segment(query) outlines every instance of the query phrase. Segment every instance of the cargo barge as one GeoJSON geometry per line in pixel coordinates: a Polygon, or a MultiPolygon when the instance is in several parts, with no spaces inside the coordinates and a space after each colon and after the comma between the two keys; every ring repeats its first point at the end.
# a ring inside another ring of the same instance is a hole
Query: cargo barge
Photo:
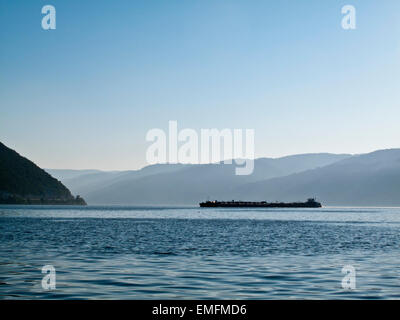
{"type": "Polygon", "coordinates": [[[313,197],[304,202],[295,202],[291,203],[277,202],[269,202],[263,201],[259,202],[237,201],[231,200],[233,201],[208,201],[200,203],[200,207],[218,207],[241,208],[255,207],[270,208],[320,208],[322,207],[321,203],[316,201],[313,197]]]}

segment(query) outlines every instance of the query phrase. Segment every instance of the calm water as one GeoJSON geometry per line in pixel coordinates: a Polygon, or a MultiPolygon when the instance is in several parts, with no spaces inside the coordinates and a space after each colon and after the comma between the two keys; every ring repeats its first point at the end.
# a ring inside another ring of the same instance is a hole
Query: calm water
{"type": "Polygon", "coordinates": [[[304,299],[400,299],[400,209],[360,209],[352,208],[296,209],[233,209],[97,207],[75,208],[1,206],[0,211],[0,298],[93,299],[304,299]],[[45,265],[53,265],[56,270],[57,287],[55,291],[44,291],[41,285],[42,275],[41,268],[45,265]],[[343,290],[341,283],[344,276],[341,271],[344,265],[353,265],[356,270],[356,290],[343,290]]]}

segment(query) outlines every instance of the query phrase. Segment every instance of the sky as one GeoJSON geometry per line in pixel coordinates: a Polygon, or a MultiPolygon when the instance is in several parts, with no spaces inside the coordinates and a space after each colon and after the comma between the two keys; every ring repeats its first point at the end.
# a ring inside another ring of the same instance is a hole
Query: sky
{"type": "Polygon", "coordinates": [[[400,144],[400,0],[309,0],[305,1],[291,0],[272,1],[262,0],[148,0],[144,1],[0,0],[0,141],[44,168],[119,170],[137,169],[146,165],[146,151],[150,144],[145,138],[148,131],[156,127],[167,131],[169,121],[177,120],[179,129],[190,128],[197,130],[206,128],[255,129],[255,157],[278,157],[292,154],[321,152],[344,153],[367,153],[378,149],[397,148],[400,144]],[[353,5],[356,9],[356,30],[344,30],[341,25],[343,5],[353,5]],[[42,7],[49,4],[56,8],[56,30],[42,30],[42,7]]]}

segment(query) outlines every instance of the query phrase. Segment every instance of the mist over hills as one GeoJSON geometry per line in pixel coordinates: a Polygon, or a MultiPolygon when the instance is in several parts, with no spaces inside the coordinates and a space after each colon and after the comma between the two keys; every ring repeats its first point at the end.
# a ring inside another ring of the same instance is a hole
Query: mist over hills
{"type": "Polygon", "coordinates": [[[90,174],[102,172],[99,170],[91,170],[93,169],[87,170],[83,170],[63,169],[45,169],[45,171],[55,178],[59,180],[63,180],[72,179],[76,177],[81,176],[85,174],[90,174]]]}
{"type": "Polygon", "coordinates": [[[153,174],[172,172],[183,168],[190,165],[174,164],[161,164],[159,165],[153,165],[147,166],[140,170],[116,171],[85,170],[69,170],[47,169],[48,173],[60,180],[64,183],[77,194],[85,194],[105,188],[110,185],[120,182],[120,181],[136,179],[153,174]]]}
{"type": "Polygon", "coordinates": [[[236,165],[215,164],[195,165],[170,164],[154,165],[135,171],[105,172],[97,171],[93,172],[79,171],[66,173],[56,170],[48,170],[55,176],[66,176],[61,181],[75,193],[84,196],[89,204],[152,205],[195,205],[207,199],[229,200],[270,201],[303,201],[310,197],[315,197],[325,205],[338,206],[400,206],[400,149],[388,149],[360,155],[336,154],[303,154],[274,159],[263,158],[255,160],[254,173],[247,176],[235,176],[236,165]]]}
{"type": "MultiPolygon", "coordinates": [[[[235,176],[236,165],[216,164],[194,165],[170,164],[154,165],[135,171],[107,172],[97,172],[77,171],[71,178],[71,172],[63,179],[64,172],[56,170],[47,170],[55,176],[59,177],[67,187],[75,193],[83,196],[91,204],[160,205],[164,204],[173,205],[183,204],[188,205],[195,205],[200,201],[206,200],[207,198],[232,199],[239,187],[252,183],[301,172],[326,166],[341,160],[351,157],[351,155],[321,153],[323,154],[306,154],[290,156],[277,159],[263,158],[255,160],[254,173],[247,176],[235,176]]],[[[243,200],[247,195],[240,195],[243,200]]],[[[264,196],[258,200],[266,199],[264,196]]]]}
{"type": "Polygon", "coordinates": [[[264,199],[271,201],[278,199],[284,201],[303,199],[314,195],[326,205],[351,206],[400,206],[400,149],[391,149],[378,151],[367,154],[354,156],[334,163],[327,166],[283,177],[276,178],[243,185],[236,189],[232,194],[236,197],[244,197],[249,200],[264,199]]]}

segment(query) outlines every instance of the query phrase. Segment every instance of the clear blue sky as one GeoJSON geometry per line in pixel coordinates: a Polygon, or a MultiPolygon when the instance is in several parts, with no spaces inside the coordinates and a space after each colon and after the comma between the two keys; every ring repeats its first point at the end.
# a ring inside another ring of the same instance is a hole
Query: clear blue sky
{"type": "Polygon", "coordinates": [[[86,1],[70,0],[22,1],[0,0],[0,140],[44,168],[90,168],[110,170],[135,169],[145,165],[146,133],[151,128],[167,128],[169,120],[177,120],[180,128],[255,128],[257,157],[276,157],[290,154],[314,152],[359,153],[400,146],[400,1],[396,0],[290,0],[271,1],[241,0],[86,1]],[[46,4],[54,5],[57,11],[57,30],[45,31],[41,28],[41,7],[46,4]],[[357,8],[357,30],[341,29],[341,7],[348,3],[357,8]]]}

